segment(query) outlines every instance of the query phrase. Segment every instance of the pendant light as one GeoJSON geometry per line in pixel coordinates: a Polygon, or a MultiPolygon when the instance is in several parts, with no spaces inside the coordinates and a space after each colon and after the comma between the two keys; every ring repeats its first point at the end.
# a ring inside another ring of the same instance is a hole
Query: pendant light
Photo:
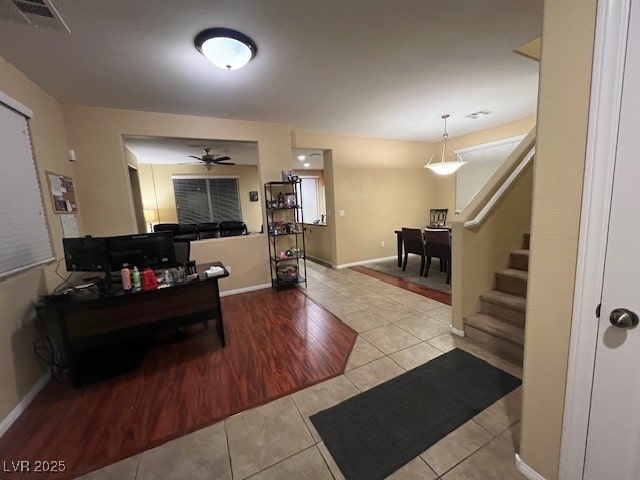
{"type": "Polygon", "coordinates": [[[439,175],[448,175],[456,172],[461,167],[468,162],[463,161],[459,154],[456,153],[453,143],[449,140],[447,130],[447,120],[450,116],[449,114],[445,114],[440,117],[444,120],[444,126],[443,143],[441,156],[441,160],[438,162],[432,163],[435,154],[432,155],[428,163],[423,166],[427,168],[439,175]],[[446,161],[446,154],[447,144],[448,142],[454,155],[455,160],[446,161]]]}

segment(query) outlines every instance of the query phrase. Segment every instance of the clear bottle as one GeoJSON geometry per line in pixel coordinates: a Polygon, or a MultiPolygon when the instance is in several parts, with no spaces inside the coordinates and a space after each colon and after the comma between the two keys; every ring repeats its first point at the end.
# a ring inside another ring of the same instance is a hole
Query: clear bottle
{"type": "Polygon", "coordinates": [[[136,291],[140,290],[141,286],[141,280],[140,273],[137,267],[138,266],[134,266],[132,276],[132,281],[134,290],[136,291]]]}

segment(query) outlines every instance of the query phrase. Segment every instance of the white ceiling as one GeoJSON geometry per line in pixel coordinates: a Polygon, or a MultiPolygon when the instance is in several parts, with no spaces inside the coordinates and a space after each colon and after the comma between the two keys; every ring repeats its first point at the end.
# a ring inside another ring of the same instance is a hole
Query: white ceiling
{"type": "Polygon", "coordinates": [[[321,170],[324,169],[324,155],[323,150],[315,149],[304,149],[294,148],[292,151],[292,164],[294,169],[302,170],[309,169],[321,170]],[[303,156],[305,157],[302,161],[297,156],[303,156]],[[305,163],[309,163],[309,167],[304,166],[305,163]]]}
{"type": "Polygon", "coordinates": [[[198,0],[166,1],[132,0],[52,1],[72,33],[42,27],[36,28],[0,19],[0,54],[63,104],[99,106],[286,123],[300,129],[389,138],[438,141],[442,132],[441,113],[453,114],[448,126],[452,137],[536,113],[538,64],[511,51],[541,34],[542,0],[198,0]],[[243,69],[226,73],[211,64],[194,48],[193,39],[202,29],[221,26],[237,29],[255,39],[259,54],[243,69]],[[463,116],[484,108],[497,114],[471,121],[463,116]]]}
{"type": "Polygon", "coordinates": [[[199,163],[198,160],[189,157],[190,155],[197,156],[203,156],[203,147],[211,147],[210,154],[217,156],[227,156],[232,157],[230,161],[239,165],[258,165],[259,161],[258,147],[256,142],[195,139],[172,138],[156,137],[141,137],[129,136],[124,139],[125,146],[136,156],[139,163],[162,164],[199,163]]]}

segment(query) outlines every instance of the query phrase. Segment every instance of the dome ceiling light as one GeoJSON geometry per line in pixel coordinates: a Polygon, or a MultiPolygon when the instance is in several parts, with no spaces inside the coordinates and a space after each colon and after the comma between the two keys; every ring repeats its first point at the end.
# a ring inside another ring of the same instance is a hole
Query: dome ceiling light
{"type": "Polygon", "coordinates": [[[432,163],[435,154],[432,155],[428,163],[423,166],[427,168],[439,175],[448,175],[456,172],[461,167],[468,162],[463,161],[459,154],[455,150],[453,143],[449,140],[447,130],[447,120],[450,116],[449,114],[445,114],[440,117],[444,120],[445,125],[444,128],[442,152],[440,162],[432,163]],[[454,155],[454,160],[449,161],[445,161],[447,144],[448,142],[454,155]]]}
{"type": "Polygon", "coordinates": [[[197,49],[210,61],[216,66],[227,71],[239,69],[248,63],[257,54],[257,47],[254,41],[249,37],[240,32],[226,28],[210,28],[199,33],[195,38],[194,42],[197,49]]]}

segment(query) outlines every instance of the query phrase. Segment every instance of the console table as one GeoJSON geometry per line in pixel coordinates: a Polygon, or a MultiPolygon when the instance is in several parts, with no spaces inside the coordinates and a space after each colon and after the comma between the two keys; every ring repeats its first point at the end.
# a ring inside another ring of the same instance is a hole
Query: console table
{"type": "MultiPolygon", "coordinates": [[[[74,387],[84,383],[87,372],[87,354],[109,345],[117,355],[119,346],[155,332],[184,326],[214,319],[221,344],[225,345],[224,329],[218,283],[219,278],[229,276],[225,269],[223,275],[207,279],[201,272],[199,280],[156,290],[126,294],[120,290],[105,296],[91,295],[73,295],[67,299],[55,302],[41,302],[36,307],[40,326],[53,338],[54,348],[60,349],[71,380],[74,387]]],[[[199,266],[205,269],[210,265],[224,266],[218,262],[199,266]]]]}

